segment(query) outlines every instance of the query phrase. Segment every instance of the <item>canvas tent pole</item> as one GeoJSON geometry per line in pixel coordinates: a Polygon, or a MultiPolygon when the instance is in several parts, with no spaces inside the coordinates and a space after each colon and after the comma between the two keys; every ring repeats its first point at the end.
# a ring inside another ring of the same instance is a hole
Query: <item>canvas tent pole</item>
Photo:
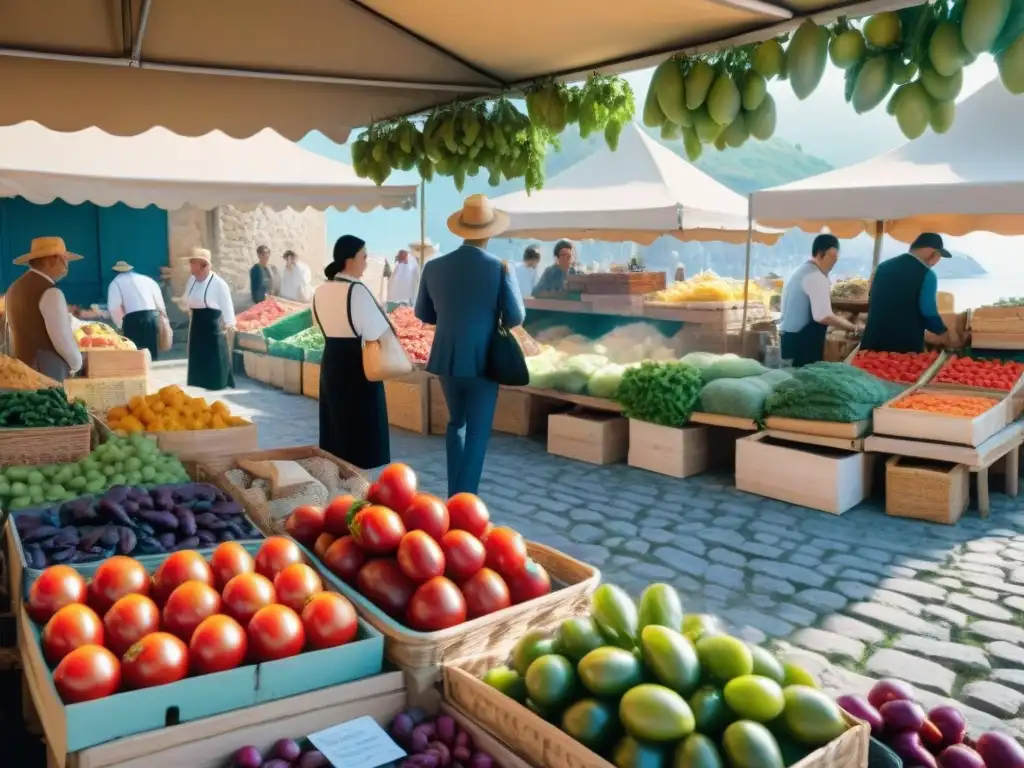
{"type": "Polygon", "coordinates": [[[747,329],[748,304],[749,296],[749,286],[751,267],[752,239],[753,222],[752,221],[752,195],[748,195],[748,227],[747,231],[744,281],[742,322],[741,331],[741,354],[746,350],[745,343],[747,329]]]}
{"type": "Polygon", "coordinates": [[[420,211],[420,240],[419,265],[421,273],[425,263],[426,251],[424,245],[426,241],[425,224],[425,187],[426,181],[421,178],[419,207],[420,211]]]}
{"type": "Polygon", "coordinates": [[[875,222],[875,236],[871,274],[873,275],[879,264],[884,234],[884,221],[880,220],[875,222]]]}

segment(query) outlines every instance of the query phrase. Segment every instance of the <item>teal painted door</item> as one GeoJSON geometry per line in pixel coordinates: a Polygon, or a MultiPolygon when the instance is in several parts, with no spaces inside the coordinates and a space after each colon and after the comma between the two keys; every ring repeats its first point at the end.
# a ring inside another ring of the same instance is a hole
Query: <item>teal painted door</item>
{"type": "Polygon", "coordinates": [[[98,235],[104,304],[106,300],[106,291],[115,274],[112,270],[114,264],[122,260],[132,265],[136,271],[160,281],[160,268],[169,264],[168,219],[166,211],[153,206],[142,209],[134,209],[121,203],[108,208],[98,208],[98,235]]]}

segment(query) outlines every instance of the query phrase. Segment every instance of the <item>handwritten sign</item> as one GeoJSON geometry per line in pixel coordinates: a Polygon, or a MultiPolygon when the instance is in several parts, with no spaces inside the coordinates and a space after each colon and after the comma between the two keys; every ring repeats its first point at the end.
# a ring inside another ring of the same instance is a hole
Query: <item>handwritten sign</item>
{"type": "Polygon", "coordinates": [[[394,742],[372,717],[364,716],[309,735],[308,739],[327,759],[334,768],[372,768],[397,761],[406,756],[405,752],[394,742]]]}

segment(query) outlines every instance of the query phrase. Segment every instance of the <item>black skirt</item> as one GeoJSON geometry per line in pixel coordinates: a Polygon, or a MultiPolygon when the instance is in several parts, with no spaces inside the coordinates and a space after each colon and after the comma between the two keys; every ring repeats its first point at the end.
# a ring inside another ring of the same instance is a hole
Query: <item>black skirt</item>
{"type": "Polygon", "coordinates": [[[158,313],[154,310],[143,310],[130,313],[124,316],[122,328],[123,335],[135,344],[138,349],[149,349],[153,361],[158,360],[158,338],[159,334],[158,319],[158,313]]]}
{"type": "Polygon", "coordinates": [[[225,333],[221,322],[222,314],[220,310],[202,308],[193,310],[189,330],[187,384],[215,391],[234,387],[234,382],[225,333]]]}
{"type": "Polygon", "coordinates": [[[384,385],[380,382],[370,382],[365,377],[362,361],[362,344],[359,338],[327,338],[321,362],[319,404],[320,448],[361,469],[368,470],[390,463],[390,445],[384,385]]]}

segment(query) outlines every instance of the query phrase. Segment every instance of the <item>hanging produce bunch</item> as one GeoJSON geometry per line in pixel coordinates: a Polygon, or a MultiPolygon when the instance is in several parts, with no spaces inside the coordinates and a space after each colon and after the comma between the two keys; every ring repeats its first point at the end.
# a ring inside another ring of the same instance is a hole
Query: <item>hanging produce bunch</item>
{"type": "Polygon", "coordinates": [[[622,128],[633,119],[635,109],[632,90],[626,81],[618,77],[594,74],[583,85],[573,86],[553,81],[538,83],[526,92],[526,113],[506,95],[490,103],[483,101],[458,103],[435,109],[421,125],[405,118],[372,124],[352,145],[353,166],[359,176],[383,184],[394,170],[408,171],[416,169],[424,180],[431,181],[435,174],[452,178],[458,191],[462,191],[466,178],[485,172],[491,185],[496,186],[502,181],[523,178],[527,191],[542,188],[544,181],[544,162],[547,149],[568,126],[577,125],[583,138],[602,132],[610,148],[616,149],[622,128]]]}
{"type": "Polygon", "coordinates": [[[885,104],[908,140],[921,136],[929,127],[937,133],[949,131],[955,116],[955,102],[963,83],[963,69],[983,53],[994,55],[1004,87],[1015,96],[1024,93],[1024,3],[1019,0],[940,0],[934,3],[871,16],[852,24],[845,16],[826,28],[806,19],[791,35],[714,53],[672,58],[662,63],[654,73],[642,112],[645,126],[660,129],[663,140],[682,139],[687,156],[695,161],[707,144],[719,150],[741,147],[749,138],[770,139],[776,127],[776,105],[767,88],[770,80],[787,80],[798,98],[804,101],[820,84],[828,62],[845,71],[845,99],[859,115],[885,104]]]}

